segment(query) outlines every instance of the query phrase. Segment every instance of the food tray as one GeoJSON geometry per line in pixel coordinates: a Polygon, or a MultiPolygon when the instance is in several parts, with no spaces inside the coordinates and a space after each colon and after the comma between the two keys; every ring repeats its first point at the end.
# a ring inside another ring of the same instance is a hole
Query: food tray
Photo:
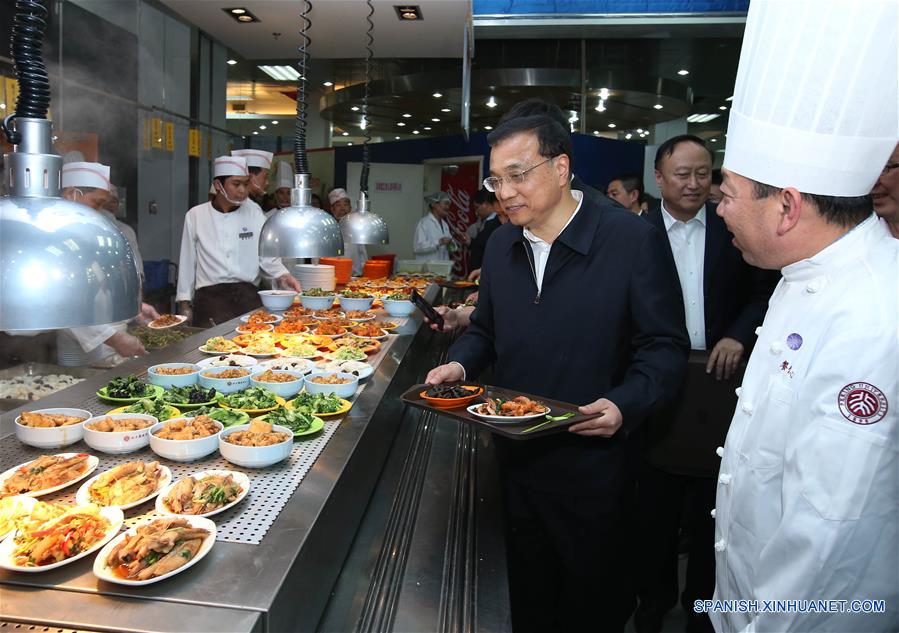
{"type": "MultiPolygon", "coordinates": [[[[493,432],[515,440],[530,440],[563,431],[569,426],[578,422],[597,417],[596,414],[585,415],[578,413],[578,405],[529,394],[488,385],[482,385],[486,391],[474,401],[479,404],[487,397],[510,399],[523,394],[552,408],[550,415],[558,416],[571,411],[576,415],[562,421],[552,422],[539,429],[526,433],[526,430],[546,421],[544,417],[511,424],[496,424],[478,417],[468,412],[465,407],[449,409],[435,407],[425,401],[420,395],[429,385],[421,384],[413,387],[404,393],[401,398],[405,403],[414,407],[434,412],[439,415],[464,422],[477,424],[493,432]]],[[[445,383],[447,384],[472,384],[474,383],[445,383]]]]}

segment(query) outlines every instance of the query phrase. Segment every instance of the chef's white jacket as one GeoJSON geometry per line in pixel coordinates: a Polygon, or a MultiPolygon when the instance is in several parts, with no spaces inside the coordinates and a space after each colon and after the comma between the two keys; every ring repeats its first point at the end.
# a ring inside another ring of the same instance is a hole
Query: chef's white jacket
{"type": "Polygon", "coordinates": [[[192,300],[195,289],[223,283],[249,282],[258,285],[262,272],[274,279],[287,274],[287,270],[278,258],[260,258],[258,252],[259,237],[266,218],[256,203],[248,200],[235,210],[229,213],[218,212],[209,201],[189,209],[183,227],[176,301],[192,300]]]}
{"type": "Polygon", "coordinates": [[[444,261],[450,259],[447,245],[439,245],[439,239],[452,237],[448,224],[444,221],[439,220],[430,212],[419,220],[416,226],[413,242],[413,249],[416,260],[444,261]]]}
{"type": "Polygon", "coordinates": [[[738,404],[725,442],[717,487],[716,516],[716,600],[824,600],[885,599],[887,613],[710,613],[716,631],[897,631],[899,623],[899,353],[899,240],[892,239],[884,222],[873,216],[813,257],[786,267],[772,298],[738,393],[738,404]]]}

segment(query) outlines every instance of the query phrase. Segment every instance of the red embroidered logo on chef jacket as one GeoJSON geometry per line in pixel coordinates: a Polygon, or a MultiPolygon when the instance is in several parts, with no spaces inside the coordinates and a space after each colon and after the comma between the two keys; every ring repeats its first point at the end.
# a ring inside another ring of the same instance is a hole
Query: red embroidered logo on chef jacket
{"type": "Polygon", "coordinates": [[[856,382],[845,386],[840,392],[838,399],[839,408],[843,416],[851,422],[861,425],[869,425],[878,422],[884,418],[888,410],[888,401],[883,392],[874,385],[864,382],[856,382]]]}

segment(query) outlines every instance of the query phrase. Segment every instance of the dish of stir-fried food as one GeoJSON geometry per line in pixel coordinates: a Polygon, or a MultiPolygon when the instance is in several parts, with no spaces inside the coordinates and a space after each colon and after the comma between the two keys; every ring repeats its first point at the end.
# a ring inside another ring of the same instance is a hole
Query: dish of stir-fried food
{"type": "Polygon", "coordinates": [[[123,432],[140,430],[151,426],[155,423],[151,420],[139,418],[131,418],[117,419],[109,417],[104,417],[85,426],[89,429],[100,432],[123,432]]]}
{"type": "Polygon", "coordinates": [[[225,474],[209,474],[198,479],[192,476],[185,477],[174,485],[162,501],[166,509],[173,513],[187,515],[202,515],[210,513],[231,503],[239,497],[243,491],[242,487],[236,482],[231,473],[225,474]]]}
{"type": "Polygon", "coordinates": [[[106,560],[107,566],[120,578],[140,581],[147,580],[170,573],[188,563],[199,552],[204,540],[211,533],[205,529],[192,527],[186,519],[166,518],[155,520],[136,529],[136,534],[127,536],[111,550],[106,560]]]}
{"type": "Polygon", "coordinates": [[[149,323],[149,327],[154,328],[165,328],[174,326],[183,322],[187,319],[179,315],[163,314],[161,316],[149,323]]]}
{"type": "Polygon", "coordinates": [[[148,497],[158,489],[164,473],[158,462],[154,461],[149,463],[134,461],[123,464],[100,475],[89,485],[88,492],[89,500],[101,506],[124,506],[148,497]]]}
{"type": "Polygon", "coordinates": [[[234,444],[244,446],[269,446],[281,443],[293,438],[292,436],[285,433],[274,431],[271,424],[258,420],[253,420],[245,431],[237,431],[224,437],[224,441],[234,444]]]}
{"type": "Polygon", "coordinates": [[[15,536],[16,546],[13,555],[15,565],[22,567],[38,567],[54,564],[75,556],[90,549],[106,536],[111,526],[110,521],[100,514],[97,506],[84,506],[73,509],[57,518],[21,532],[15,536]]]}
{"type": "Polygon", "coordinates": [[[485,415],[509,417],[518,417],[525,416],[540,415],[548,412],[549,408],[539,402],[530,399],[524,396],[518,396],[509,400],[504,400],[500,398],[485,398],[486,402],[476,407],[475,412],[485,415]]]}
{"type": "Polygon", "coordinates": [[[191,419],[178,419],[167,423],[161,428],[155,432],[155,436],[161,439],[170,440],[192,440],[210,436],[219,432],[220,428],[216,421],[206,415],[201,415],[191,419]]]}
{"type": "Polygon", "coordinates": [[[60,455],[46,455],[19,467],[14,474],[6,479],[0,488],[0,497],[10,495],[36,492],[56,487],[69,482],[73,482],[86,473],[89,467],[90,455],[83,453],[79,453],[68,457],[60,455]]]}
{"type": "Polygon", "coordinates": [[[23,412],[20,417],[19,422],[24,426],[40,428],[50,428],[66,426],[77,424],[84,421],[87,418],[57,413],[51,413],[23,412]]]}
{"type": "Polygon", "coordinates": [[[259,309],[250,314],[247,319],[247,323],[273,323],[278,321],[278,317],[271,313],[263,309],[259,309]]]}

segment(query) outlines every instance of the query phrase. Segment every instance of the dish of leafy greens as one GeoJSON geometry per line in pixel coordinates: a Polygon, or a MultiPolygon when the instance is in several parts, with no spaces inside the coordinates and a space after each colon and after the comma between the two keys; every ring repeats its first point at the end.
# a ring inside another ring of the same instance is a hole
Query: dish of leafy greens
{"type": "Polygon", "coordinates": [[[121,413],[134,413],[150,415],[155,417],[160,421],[164,421],[179,414],[178,410],[170,405],[160,398],[157,397],[152,399],[148,398],[141,399],[133,404],[122,409],[121,413]]]}
{"type": "Polygon", "coordinates": [[[223,396],[221,402],[228,407],[236,409],[253,410],[264,409],[278,406],[277,397],[275,393],[267,389],[259,387],[252,387],[242,391],[233,393],[223,396]]]}
{"type": "Polygon", "coordinates": [[[204,406],[199,408],[185,413],[184,417],[195,417],[201,415],[205,415],[221,423],[225,428],[248,423],[250,419],[249,415],[242,411],[238,411],[231,409],[226,409],[215,407],[204,406]]]}
{"type": "Polygon", "coordinates": [[[294,409],[290,409],[282,407],[274,411],[263,416],[265,421],[272,424],[279,425],[289,428],[295,436],[305,435],[314,433],[322,429],[324,425],[323,420],[313,415],[308,408],[302,407],[294,409]]]}
{"type": "Polygon", "coordinates": [[[109,381],[105,388],[105,392],[108,397],[121,399],[132,398],[138,398],[151,395],[154,391],[151,385],[143,382],[133,375],[125,377],[116,377],[109,381]]]}
{"type": "Polygon", "coordinates": [[[197,385],[184,387],[172,387],[167,391],[162,396],[165,401],[171,404],[184,406],[210,404],[216,401],[217,392],[215,388],[205,388],[197,385]]]}
{"type": "Polygon", "coordinates": [[[335,413],[342,409],[348,402],[338,397],[334,393],[324,394],[320,393],[312,394],[305,392],[301,392],[295,399],[291,401],[292,407],[298,409],[307,409],[312,413],[316,415],[323,414],[335,413]]]}

